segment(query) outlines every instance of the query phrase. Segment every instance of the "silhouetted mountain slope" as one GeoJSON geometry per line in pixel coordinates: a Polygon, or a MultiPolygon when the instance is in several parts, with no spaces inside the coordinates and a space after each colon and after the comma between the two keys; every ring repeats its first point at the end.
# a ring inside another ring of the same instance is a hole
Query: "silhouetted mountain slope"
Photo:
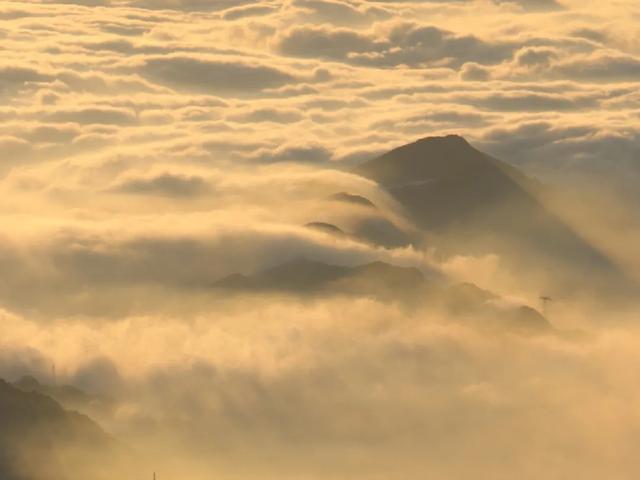
{"type": "Polygon", "coordinates": [[[215,284],[217,288],[260,291],[280,291],[307,294],[315,294],[319,292],[377,294],[397,294],[401,295],[421,289],[428,283],[425,277],[419,269],[400,267],[380,262],[376,262],[353,267],[333,265],[304,258],[298,258],[249,276],[236,274],[226,277],[215,284]]]}
{"type": "Polygon", "coordinates": [[[516,200],[532,207],[536,202],[525,192],[519,182],[524,182],[524,177],[516,179],[515,172],[502,163],[475,149],[459,136],[426,138],[395,149],[359,167],[357,171],[364,176],[375,180],[393,194],[406,208],[419,225],[426,228],[444,227],[453,222],[463,221],[479,211],[500,205],[506,200],[516,200]]]}
{"type": "Polygon", "coordinates": [[[471,322],[477,327],[484,330],[496,330],[524,334],[542,334],[555,332],[554,328],[548,320],[536,310],[526,305],[512,305],[500,306],[501,299],[498,295],[480,288],[474,284],[466,283],[451,285],[442,292],[441,297],[445,310],[455,319],[466,322],[471,322]]]}
{"type": "Polygon", "coordinates": [[[282,292],[302,295],[335,294],[369,295],[386,300],[405,302],[407,306],[416,307],[420,310],[437,308],[445,312],[445,316],[457,322],[467,323],[476,328],[505,331],[527,334],[548,333],[554,330],[546,319],[535,310],[523,305],[501,306],[499,296],[468,283],[448,286],[444,283],[429,279],[418,269],[401,267],[378,261],[352,267],[332,265],[303,258],[298,258],[252,275],[233,274],[219,281],[214,287],[245,293],[268,292],[282,292]]]}
{"type": "Polygon", "coordinates": [[[100,427],[84,415],[64,410],[59,404],[49,397],[35,392],[25,392],[0,379],[0,479],[5,480],[63,480],[81,478],[85,467],[93,468],[94,455],[103,455],[116,450],[116,443],[100,427]]]}
{"type": "Polygon", "coordinates": [[[426,138],[395,149],[358,167],[358,173],[377,182],[402,204],[412,221],[427,232],[443,253],[498,253],[514,265],[528,268],[559,280],[564,276],[584,275],[589,273],[614,274],[615,269],[607,258],[585,241],[555,215],[546,209],[536,195],[537,185],[516,169],[473,148],[466,140],[458,136],[426,138]]]}

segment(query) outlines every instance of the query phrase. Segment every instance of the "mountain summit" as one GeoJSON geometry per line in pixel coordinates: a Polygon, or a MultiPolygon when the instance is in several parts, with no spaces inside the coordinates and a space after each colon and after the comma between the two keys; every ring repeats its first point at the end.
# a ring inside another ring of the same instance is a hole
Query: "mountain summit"
{"type": "Polygon", "coordinates": [[[537,203],[525,189],[531,182],[527,177],[508,165],[474,148],[462,137],[455,135],[442,137],[428,137],[395,149],[362,165],[357,169],[358,173],[377,182],[384,187],[405,206],[415,222],[425,228],[439,228],[468,219],[481,210],[492,209],[513,201],[529,208],[535,208],[537,203]]]}
{"type": "Polygon", "coordinates": [[[497,254],[506,262],[517,269],[526,268],[529,275],[545,281],[550,278],[570,284],[586,275],[615,274],[615,268],[603,254],[589,244],[550,210],[540,199],[535,182],[517,169],[476,149],[460,136],[451,135],[442,137],[429,137],[394,149],[358,167],[355,172],[377,182],[403,206],[409,218],[428,235],[430,241],[442,252],[448,254],[497,254]]]}

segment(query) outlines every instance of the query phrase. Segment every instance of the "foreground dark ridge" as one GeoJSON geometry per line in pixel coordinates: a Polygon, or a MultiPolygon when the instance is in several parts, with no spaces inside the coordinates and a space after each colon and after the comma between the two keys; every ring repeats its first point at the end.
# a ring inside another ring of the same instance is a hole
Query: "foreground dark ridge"
{"type": "Polygon", "coordinates": [[[0,479],[5,480],[74,480],[81,477],[86,468],[93,468],[93,461],[105,461],[109,455],[117,455],[119,448],[115,441],[90,419],[78,413],[65,410],[56,401],[45,395],[35,392],[25,392],[0,379],[0,479]]]}

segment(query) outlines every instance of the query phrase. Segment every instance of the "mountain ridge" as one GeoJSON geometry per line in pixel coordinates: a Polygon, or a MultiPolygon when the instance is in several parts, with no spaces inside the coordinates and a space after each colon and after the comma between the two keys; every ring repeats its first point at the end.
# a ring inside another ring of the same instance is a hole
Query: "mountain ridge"
{"type": "Polygon", "coordinates": [[[590,244],[543,202],[538,183],[516,168],[475,148],[465,139],[457,134],[440,137],[426,137],[396,148],[358,166],[354,172],[377,183],[401,205],[409,219],[424,232],[433,246],[444,256],[497,254],[514,269],[528,272],[541,289],[546,281],[556,282],[558,290],[585,281],[588,276],[603,276],[600,286],[621,280],[622,276],[616,266],[601,252],[590,244]]]}
{"type": "Polygon", "coordinates": [[[337,291],[355,288],[362,293],[381,293],[385,290],[391,290],[400,286],[411,290],[419,287],[427,281],[425,276],[419,269],[412,267],[402,267],[379,261],[375,261],[355,266],[334,265],[300,256],[289,260],[251,275],[245,275],[236,273],[226,276],[215,283],[213,287],[234,290],[247,290],[280,291],[294,293],[316,293],[320,291],[337,291]]]}

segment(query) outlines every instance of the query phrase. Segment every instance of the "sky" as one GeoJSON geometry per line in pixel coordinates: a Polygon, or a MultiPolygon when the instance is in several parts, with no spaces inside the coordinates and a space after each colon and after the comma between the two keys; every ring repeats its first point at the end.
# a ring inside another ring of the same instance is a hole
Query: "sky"
{"type": "Polygon", "coordinates": [[[353,174],[354,165],[422,137],[456,134],[563,193],[557,209],[598,246],[607,245],[623,264],[640,266],[636,248],[640,227],[635,208],[640,203],[640,4],[635,0],[474,0],[376,1],[354,0],[55,0],[0,2],[0,272],[0,376],[12,380],[28,372],[48,380],[55,362],[60,380],[122,400],[115,414],[96,417],[107,430],[162,457],[164,472],[190,471],[196,480],[217,472],[224,479],[280,478],[392,479],[397,478],[499,478],[636,478],[638,415],[627,407],[640,399],[638,376],[627,365],[637,363],[638,329],[619,326],[610,315],[586,315],[554,305],[553,324],[575,336],[547,338],[491,337],[451,321],[440,311],[417,311],[369,298],[304,301],[265,297],[237,302],[211,295],[210,286],[226,274],[255,272],[297,255],[349,266],[380,260],[497,291],[506,305],[536,304],[539,291],[529,291],[517,272],[505,271],[496,255],[437,258],[432,251],[408,247],[388,249],[333,238],[302,226],[313,221],[358,222],[363,210],[326,201],[337,190],[365,195],[399,226],[405,221],[395,201],[373,182],[353,174]],[[213,439],[208,451],[202,439],[213,439]]]}

